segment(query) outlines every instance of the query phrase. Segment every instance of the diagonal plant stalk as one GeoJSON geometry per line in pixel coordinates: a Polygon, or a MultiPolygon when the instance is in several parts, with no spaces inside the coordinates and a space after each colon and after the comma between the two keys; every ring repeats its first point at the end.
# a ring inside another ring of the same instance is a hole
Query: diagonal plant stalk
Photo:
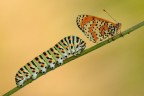
{"type": "MultiPolygon", "coordinates": [[[[73,56],[65,60],[63,65],[73,60],[75,60],[75,59],[80,57],[92,51],[94,51],[94,50],[99,48],[117,39],[125,35],[130,33],[135,30],[143,26],[144,26],[144,21],[141,22],[130,28],[124,31],[120,34],[118,34],[112,38],[110,38],[100,43],[89,48],[85,50],[80,54],[76,56],[73,56]]],[[[25,82],[23,87],[19,88],[21,87],[16,87],[12,89],[3,95],[4,96],[9,96],[14,93],[21,89],[25,86],[32,82],[33,81],[35,80],[30,79],[29,80],[25,82]]],[[[38,73],[38,78],[42,76],[41,72],[39,75],[38,73]]],[[[47,72],[51,71],[51,69],[48,69],[47,72]]],[[[56,65],[56,68],[60,66],[56,65]]]]}

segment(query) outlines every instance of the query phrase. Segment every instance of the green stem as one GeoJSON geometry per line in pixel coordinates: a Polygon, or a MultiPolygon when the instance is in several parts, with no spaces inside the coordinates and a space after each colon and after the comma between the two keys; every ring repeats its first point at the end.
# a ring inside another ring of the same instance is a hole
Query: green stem
{"type": "MultiPolygon", "coordinates": [[[[64,61],[64,64],[63,65],[71,61],[84,55],[92,51],[94,51],[94,50],[99,48],[117,39],[125,35],[130,33],[135,30],[143,26],[144,26],[144,21],[141,22],[130,28],[126,30],[120,34],[118,34],[112,38],[108,38],[110,39],[104,41],[89,48],[85,50],[80,54],[76,56],[73,56],[64,61]]],[[[21,89],[25,86],[32,82],[33,81],[35,81],[31,79],[27,81],[24,83],[24,86],[20,88],[21,87],[16,87],[12,89],[2,96],[8,96],[16,92],[21,89]]],[[[38,73],[38,78],[42,76],[41,72],[39,75],[38,73]]],[[[48,69],[47,72],[51,71],[52,70],[48,69]]],[[[60,66],[56,65],[56,68],[60,66]]]]}

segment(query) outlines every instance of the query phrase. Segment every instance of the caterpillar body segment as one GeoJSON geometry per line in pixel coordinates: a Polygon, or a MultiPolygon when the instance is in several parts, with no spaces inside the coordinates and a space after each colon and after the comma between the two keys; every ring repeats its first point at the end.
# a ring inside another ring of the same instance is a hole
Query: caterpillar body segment
{"type": "Polygon", "coordinates": [[[32,62],[28,62],[25,66],[29,71],[31,74],[32,79],[36,79],[39,72],[40,72],[38,68],[34,63],[35,62],[30,61],[32,62]]]}
{"type": "Polygon", "coordinates": [[[53,48],[50,48],[49,52],[52,54],[53,58],[55,58],[57,64],[62,65],[63,61],[63,59],[61,54],[58,50],[57,51],[55,47],[51,47],[53,48]]]}
{"type": "Polygon", "coordinates": [[[49,50],[46,51],[41,54],[41,55],[44,59],[47,64],[48,64],[48,68],[53,69],[55,68],[56,61],[53,57],[49,51],[49,50]]]}

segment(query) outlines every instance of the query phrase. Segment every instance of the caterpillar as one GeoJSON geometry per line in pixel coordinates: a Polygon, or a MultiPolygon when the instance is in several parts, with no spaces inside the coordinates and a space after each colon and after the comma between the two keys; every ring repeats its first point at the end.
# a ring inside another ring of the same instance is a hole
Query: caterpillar
{"type": "Polygon", "coordinates": [[[45,51],[41,54],[37,56],[32,60],[29,62],[24,66],[19,69],[15,76],[16,85],[19,87],[22,87],[24,83],[25,82],[31,78],[34,79],[36,79],[38,74],[40,73],[45,74],[47,69],[50,68],[50,69],[54,69],[56,64],[61,65],[62,65],[64,60],[66,59],[71,55],[76,56],[76,55],[81,53],[86,47],[86,45],[85,41],[84,41],[77,36],[68,36],[62,39],[56,44],[48,50],[45,51]]]}
{"type": "MultiPolygon", "coordinates": [[[[107,39],[117,34],[117,33],[121,28],[121,23],[117,22],[119,23],[114,23],[110,21],[106,20],[105,19],[94,16],[88,15],[78,15],[76,21],[77,24],[80,29],[81,31],[82,29],[82,31],[88,39],[94,43],[97,43],[107,39]]],[[[105,9],[104,11],[106,12],[105,9]]]]}

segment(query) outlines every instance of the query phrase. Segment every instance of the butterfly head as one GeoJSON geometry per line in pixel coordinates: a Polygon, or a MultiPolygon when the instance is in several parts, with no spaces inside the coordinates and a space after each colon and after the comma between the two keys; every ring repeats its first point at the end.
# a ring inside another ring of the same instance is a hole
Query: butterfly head
{"type": "Polygon", "coordinates": [[[121,28],[122,24],[118,22],[116,25],[116,27],[119,31],[121,28]]]}

